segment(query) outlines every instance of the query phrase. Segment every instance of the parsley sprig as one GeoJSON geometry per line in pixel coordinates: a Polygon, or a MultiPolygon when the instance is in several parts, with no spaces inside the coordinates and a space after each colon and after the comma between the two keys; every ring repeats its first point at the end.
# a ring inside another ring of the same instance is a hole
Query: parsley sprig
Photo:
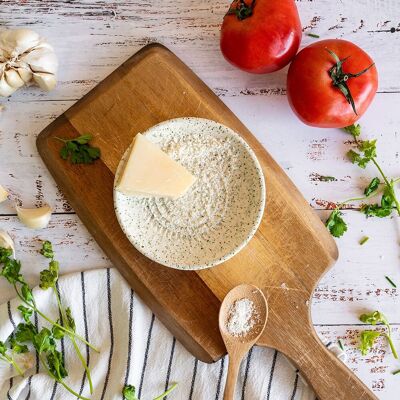
{"type": "Polygon", "coordinates": [[[57,351],[57,341],[65,336],[69,337],[80,360],[85,369],[90,385],[90,393],[94,392],[89,369],[76,342],[78,339],[97,352],[96,348],[77,333],[71,310],[63,307],[56,286],[58,280],[59,264],[54,258],[54,253],[50,241],[44,241],[40,252],[45,257],[50,259],[48,268],[40,272],[40,288],[44,290],[51,289],[55,294],[61,317],[59,321],[54,321],[38,308],[32,290],[21,273],[21,262],[13,258],[12,249],[0,248],[0,264],[2,268],[0,273],[14,288],[17,295],[22,302],[18,309],[23,317],[24,323],[19,324],[16,331],[14,340],[11,344],[11,349],[22,352],[28,350],[27,346],[21,343],[30,343],[37,352],[43,367],[51,377],[61,384],[67,390],[78,398],[88,400],[77,393],[65,383],[64,378],[68,376],[61,353],[57,351]],[[51,328],[42,328],[39,332],[30,319],[35,312],[50,324],[51,328]]]}
{"type": "Polygon", "coordinates": [[[60,141],[65,144],[60,151],[60,156],[65,160],[69,160],[73,164],[91,164],[100,157],[100,149],[89,144],[92,138],[91,134],[85,134],[76,138],[70,139],[65,139],[57,137],[53,138],[60,141]]]}
{"type": "Polygon", "coordinates": [[[380,208],[382,209],[391,210],[394,205],[400,217],[400,203],[396,196],[394,188],[394,181],[387,178],[376,158],[377,155],[376,150],[376,140],[368,141],[360,141],[359,137],[361,133],[361,128],[359,124],[354,125],[344,128],[345,131],[351,134],[360,153],[351,150],[348,152],[348,156],[352,162],[357,164],[363,168],[370,162],[374,164],[382,178],[385,185],[384,195],[383,195],[380,208]]]}
{"type": "Polygon", "coordinates": [[[12,257],[12,250],[3,248],[0,247],[0,267],[2,264],[2,269],[0,273],[0,276],[2,276],[13,286],[16,293],[19,298],[23,303],[24,308],[18,308],[23,314],[24,319],[30,316],[26,313],[31,313],[35,312],[50,324],[58,327],[58,328],[75,337],[87,345],[95,351],[99,352],[96,348],[75,332],[61,325],[57,322],[53,320],[45,314],[37,307],[32,290],[27,283],[20,271],[21,269],[21,263],[12,257]]]}
{"type": "Polygon", "coordinates": [[[363,169],[371,162],[375,165],[383,181],[378,177],[374,177],[364,190],[364,197],[352,198],[339,203],[334,209],[326,222],[327,227],[333,236],[340,237],[347,231],[347,225],[342,216],[341,210],[345,204],[355,201],[363,201],[379,194],[381,185],[383,185],[383,191],[380,203],[362,205],[360,211],[364,213],[367,217],[373,216],[382,218],[390,216],[395,208],[400,217],[400,204],[395,192],[395,185],[400,179],[393,179],[389,180],[383,171],[376,159],[377,155],[376,148],[376,140],[364,141],[360,141],[359,137],[361,133],[361,126],[358,124],[344,128],[344,130],[353,136],[358,151],[350,150],[347,154],[351,162],[358,165],[363,169]]]}
{"type": "Polygon", "coordinates": [[[55,296],[62,319],[63,326],[73,333],[66,332],[67,336],[69,337],[85,371],[88,379],[90,391],[91,395],[93,392],[93,385],[90,371],[86,362],[77,344],[75,336],[76,332],[76,325],[70,308],[65,308],[62,304],[56,285],[58,280],[59,262],[54,260],[54,253],[51,242],[47,241],[44,241],[40,253],[46,258],[50,259],[49,268],[40,272],[40,287],[44,290],[51,289],[55,296]]]}
{"type": "Polygon", "coordinates": [[[62,354],[57,349],[57,344],[64,336],[64,331],[59,329],[57,326],[53,326],[51,330],[45,327],[43,327],[39,332],[36,327],[30,322],[26,323],[22,323],[18,325],[15,336],[18,341],[22,343],[31,343],[36,351],[43,368],[48,374],[53,379],[62,385],[65,389],[78,398],[84,400],[89,400],[72,389],[64,380],[68,375],[62,354]]]}
{"type": "Polygon", "coordinates": [[[360,349],[362,354],[366,355],[373,346],[376,339],[380,336],[385,337],[388,341],[392,352],[395,359],[398,359],[398,355],[391,336],[391,327],[386,316],[382,313],[378,311],[372,311],[374,312],[362,314],[359,318],[361,322],[375,326],[376,325],[380,324],[384,325],[387,329],[387,333],[376,331],[366,330],[361,333],[360,342],[360,349]]]}
{"type": "MultiPolygon", "coordinates": [[[[139,400],[139,399],[136,394],[136,390],[135,386],[131,385],[126,385],[123,389],[122,393],[124,398],[124,400],[139,400]]],[[[174,383],[167,391],[153,399],[154,400],[161,400],[163,399],[169,394],[177,387],[177,383],[174,383]]]]}

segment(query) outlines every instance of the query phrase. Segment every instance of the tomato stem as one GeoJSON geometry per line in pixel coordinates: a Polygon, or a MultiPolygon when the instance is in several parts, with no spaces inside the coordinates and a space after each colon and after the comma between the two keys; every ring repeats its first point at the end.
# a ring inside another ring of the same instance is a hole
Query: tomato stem
{"type": "Polygon", "coordinates": [[[347,101],[352,107],[355,114],[358,115],[355,105],[353,97],[349,88],[346,82],[351,78],[355,78],[360,76],[368,71],[374,64],[373,62],[371,65],[359,72],[354,74],[352,73],[345,73],[342,68],[344,63],[350,56],[347,57],[341,60],[334,52],[327,48],[326,47],[326,51],[333,57],[335,61],[335,65],[330,68],[328,72],[332,80],[333,86],[339,89],[345,97],[347,101]]]}
{"type": "Polygon", "coordinates": [[[253,14],[253,12],[255,5],[256,0],[251,0],[251,4],[247,4],[244,0],[236,0],[231,6],[228,11],[226,15],[236,15],[239,20],[243,20],[249,17],[253,14]]]}

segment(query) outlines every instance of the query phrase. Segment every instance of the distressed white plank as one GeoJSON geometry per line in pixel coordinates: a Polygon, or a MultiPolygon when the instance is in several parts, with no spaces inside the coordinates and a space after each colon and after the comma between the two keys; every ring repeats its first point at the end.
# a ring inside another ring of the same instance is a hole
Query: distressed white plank
{"type": "MultiPolygon", "coordinates": [[[[267,76],[245,74],[230,66],[222,57],[219,48],[219,28],[230,1],[222,0],[203,3],[193,0],[178,0],[170,3],[160,0],[145,2],[136,0],[126,1],[81,1],[77,2],[21,0],[3,0],[0,17],[5,27],[30,26],[46,36],[56,48],[61,62],[59,89],[48,95],[33,89],[22,91],[14,97],[22,102],[34,99],[78,99],[128,57],[148,42],[158,41],[168,46],[180,56],[220,95],[234,95],[258,93],[267,94],[284,92],[286,69],[267,76]]],[[[304,1],[297,2],[304,30],[320,34],[322,38],[344,38],[356,42],[371,54],[376,61],[380,72],[380,91],[400,91],[400,36],[399,31],[400,9],[396,0],[384,1],[363,0],[355,1],[329,0],[304,1]]],[[[305,36],[302,45],[307,45],[316,39],[305,36]]]]}

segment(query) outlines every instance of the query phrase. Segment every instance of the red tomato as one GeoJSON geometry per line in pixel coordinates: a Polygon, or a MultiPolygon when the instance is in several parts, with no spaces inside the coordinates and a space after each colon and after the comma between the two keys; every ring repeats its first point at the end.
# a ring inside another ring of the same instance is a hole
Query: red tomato
{"type": "Polygon", "coordinates": [[[357,46],[349,41],[334,39],[330,39],[313,43],[299,52],[290,66],[287,79],[287,90],[289,103],[296,115],[306,124],[317,127],[336,128],[342,128],[353,124],[362,116],[374,98],[378,85],[378,73],[370,56],[357,46]],[[348,90],[355,103],[353,109],[350,98],[346,98],[339,86],[344,84],[344,91],[348,90]],[[342,71],[338,71],[334,55],[329,52],[330,51],[337,55],[342,62],[342,71]],[[359,76],[353,76],[366,69],[368,70],[359,76]],[[333,79],[331,73],[339,72],[333,79]]]}
{"type": "Polygon", "coordinates": [[[225,15],[221,29],[220,47],[225,58],[231,63],[239,68],[248,72],[261,74],[268,73],[281,69],[291,61],[299,48],[302,32],[299,16],[294,0],[233,0],[227,15],[225,15]]]}

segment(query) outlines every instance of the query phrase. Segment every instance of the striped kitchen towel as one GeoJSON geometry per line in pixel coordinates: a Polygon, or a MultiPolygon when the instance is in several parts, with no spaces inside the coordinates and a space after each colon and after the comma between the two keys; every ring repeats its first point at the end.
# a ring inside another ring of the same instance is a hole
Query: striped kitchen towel
{"type": "MultiPolygon", "coordinates": [[[[71,307],[77,326],[77,331],[100,350],[99,354],[89,350],[87,346],[79,344],[90,368],[95,390],[90,397],[87,378],[69,339],[65,338],[60,342],[60,350],[65,358],[65,362],[69,375],[66,379],[67,383],[78,393],[94,400],[122,399],[122,389],[125,384],[136,385],[138,397],[142,400],[151,400],[175,382],[179,383],[176,390],[168,396],[168,400],[222,400],[228,361],[226,357],[213,364],[206,364],[191,356],[157,319],[128,285],[115,269],[104,269],[63,276],[59,281],[58,288],[65,305],[71,307]]],[[[274,350],[254,347],[242,364],[235,399],[248,400],[307,400],[315,398],[312,392],[286,358],[274,350]]],[[[37,357],[31,354],[32,367],[27,370],[24,378],[18,377],[8,365],[0,361],[0,399],[15,400],[68,400],[76,398],[44,373],[37,357]]],[[[0,306],[0,340],[5,340],[22,320],[18,309],[20,300],[16,299],[0,306]]],[[[38,308],[56,320],[60,318],[52,291],[35,290],[38,308]]],[[[35,314],[34,321],[37,326],[42,326],[45,322],[35,314]]]]}

